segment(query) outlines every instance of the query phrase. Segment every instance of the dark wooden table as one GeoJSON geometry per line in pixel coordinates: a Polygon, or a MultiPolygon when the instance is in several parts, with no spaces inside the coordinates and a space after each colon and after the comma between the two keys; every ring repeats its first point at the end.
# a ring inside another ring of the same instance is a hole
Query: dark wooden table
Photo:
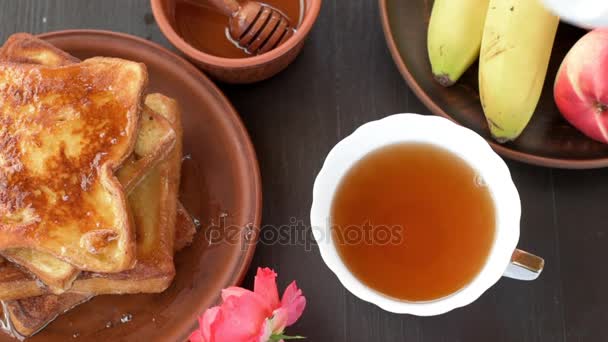
{"type": "MultiPolygon", "coordinates": [[[[523,203],[520,247],[543,256],[546,260],[546,268],[539,280],[530,283],[503,279],[472,305],[438,317],[424,318],[387,313],[372,305],[359,300],[345,290],[321,260],[317,249],[302,242],[289,245],[259,244],[246,285],[250,287],[256,266],[269,266],[278,270],[281,288],[295,278],[309,301],[303,318],[288,331],[307,336],[309,341],[550,341],[606,341],[608,337],[608,272],[603,265],[608,259],[608,170],[571,171],[546,169],[508,161],[523,203]]],[[[263,224],[302,233],[311,241],[308,219],[313,181],[331,147],[363,123],[399,112],[429,113],[408,88],[394,66],[384,42],[375,0],[325,0],[321,14],[302,54],[287,70],[269,81],[245,86],[220,85],[242,116],[256,148],[262,173],[264,197],[263,224]]],[[[170,47],[156,25],[147,0],[0,0],[0,41],[17,31],[37,33],[70,28],[108,29],[138,35],[170,47]]]]}

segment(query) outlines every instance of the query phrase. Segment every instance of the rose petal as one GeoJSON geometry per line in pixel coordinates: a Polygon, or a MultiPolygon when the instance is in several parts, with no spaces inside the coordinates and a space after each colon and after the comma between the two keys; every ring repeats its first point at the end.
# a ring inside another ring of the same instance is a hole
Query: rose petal
{"type": "Polygon", "coordinates": [[[204,342],[201,335],[201,331],[197,329],[198,330],[193,331],[189,337],[188,341],[189,340],[191,342],[204,342]]]}
{"type": "Polygon", "coordinates": [[[282,334],[286,326],[288,316],[287,309],[279,308],[272,313],[272,317],[267,319],[266,320],[260,331],[258,340],[261,342],[267,342],[270,338],[271,335],[277,335],[282,334]]]}
{"type": "Polygon", "coordinates": [[[302,295],[302,291],[298,289],[295,280],[286,288],[281,301],[281,307],[286,309],[288,313],[288,317],[287,326],[289,326],[296,322],[302,314],[305,308],[306,304],[306,298],[302,295]]]}
{"type": "Polygon", "coordinates": [[[200,330],[201,336],[203,342],[212,342],[212,333],[214,324],[218,318],[220,312],[220,308],[221,307],[218,306],[207,309],[199,320],[200,330]]]}
{"type": "Polygon", "coordinates": [[[288,324],[287,325],[289,318],[289,313],[287,309],[283,308],[279,308],[273,312],[273,315],[271,321],[271,330],[273,334],[279,334],[283,333],[283,332],[288,324]]]}
{"type": "Polygon", "coordinates": [[[221,291],[222,298],[224,302],[231,298],[238,298],[246,295],[253,300],[254,300],[268,312],[267,318],[274,309],[264,300],[264,298],[257,294],[251,291],[238,287],[230,287],[225,289],[221,291]]]}
{"type": "Polygon", "coordinates": [[[276,281],[277,274],[273,270],[269,268],[258,268],[254,283],[254,292],[258,294],[274,309],[278,308],[280,306],[279,297],[276,281]]]}
{"type": "Polygon", "coordinates": [[[246,289],[239,287],[233,286],[223,289],[221,292],[221,296],[223,301],[226,301],[229,297],[234,296],[239,297],[244,294],[247,293],[251,293],[253,292],[246,289]]]}
{"type": "Polygon", "coordinates": [[[232,296],[239,297],[246,293],[252,293],[252,292],[248,290],[241,287],[234,286],[230,286],[222,290],[222,300],[224,301],[232,296]]]}
{"type": "Polygon", "coordinates": [[[272,330],[271,323],[270,319],[266,319],[260,331],[259,335],[258,342],[267,342],[272,334],[272,330]]]}
{"type": "Polygon", "coordinates": [[[272,313],[258,295],[252,292],[241,292],[240,296],[229,296],[222,305],[220,311],[221,319],[216,318],[216,322],[212,326],[211,336],[214,338],[212,342],[232,342],[237,341],[250,342],[248,341],[256,342],[261,328],[265,321],[272,313]]]}

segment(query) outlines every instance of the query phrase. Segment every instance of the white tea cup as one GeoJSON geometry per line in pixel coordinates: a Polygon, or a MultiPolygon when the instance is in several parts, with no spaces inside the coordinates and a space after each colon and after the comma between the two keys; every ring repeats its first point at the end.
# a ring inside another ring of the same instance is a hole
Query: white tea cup
{"type": "Polygon", "coordinates": [[[503,276],[523,280],[532,280],[538,277],[544,265],[543,259],[515,248],[519,239],[521,206],[520,199],[507,166],[483,138],[473,131],[440,117],[411,114],[398,114],[365,124],[337,144],[330,152],[314,183],[313,200],[311,211],[311,226],[323,260],[336,275],[346,289],[363,300],[377,305],[386,311],[424,316],[437,315],[472,303],[503,276]],[[371,152],[386,146],[398,143],[428,143],[442,148],[460,157],[467,163],[481,176],[491,193],[495,208],[495,232],[493,245],[482,269],[465,287],[447,296],[435,300],[420,302],[413,302],[392,298],[368,287],[349,271],[340,256],[332,240],[331,223],[331,211],[333,198],[343,177],[355,163],[371,152]]]}

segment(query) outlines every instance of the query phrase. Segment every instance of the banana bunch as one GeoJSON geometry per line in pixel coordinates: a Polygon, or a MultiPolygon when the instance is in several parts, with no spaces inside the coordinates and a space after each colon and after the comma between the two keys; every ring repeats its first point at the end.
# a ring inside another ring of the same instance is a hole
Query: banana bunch
{"type": "Polygon", "coordinates": [[[479,87],[481,103],[492,135],[499,142],[506,142],[516,139],[525,128],[534,112],[541,94],[558,25],[559,19],[543,7],[539,0],[464,0],[460,1],[448,0],[436,0],[433,7],[428,35],[429,56],[435,77],[444,85],[448,85],[456,81],[475,59],[479,54],[479,87]],[[480,8],[486,8],[485,12],[480,15],[480,8]]]}

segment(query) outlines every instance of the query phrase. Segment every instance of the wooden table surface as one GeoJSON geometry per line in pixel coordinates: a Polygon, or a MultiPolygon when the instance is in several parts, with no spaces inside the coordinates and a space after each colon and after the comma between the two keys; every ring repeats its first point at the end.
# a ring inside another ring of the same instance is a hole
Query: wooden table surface
{"type": "MultiPolygon", "coordinates": [[[[345,290],[320,258],[317,248],[303,242],[290,245],[259,244],[245,285],[250,286],[256,266],[269,266],[278,270],[281,288],[295,278],[309,301],[305,313],[289,332],[307,336],[309,341],[494,341],[603,341],[608,339],[608,277],[602,265],[608,258],[608,170],[569,171],[548,169],[507,161],[520,193],[523,207],[520,247],[546,258],[546,269],[538,280],[528,283],[504,278],[473,304],[438,317],[424,318],[387,313],[356,298],[345,290]]],[[[257,84],[240,86],[220,85],[247,125],[258,155],[263,181],[263,224],[299,232],[311,240],[308,219],[313,181],[331,147],[361,124],[395,113],[406,112],[429,113],[408,88],[394,66],[384,42],[376,0],[325,0],[319,18],[301,55],[287,70],[270,80],[257,84]]],[[[0,0],[0,41],[19,31],[36,33],[72,28],[106,29],[134,34],[170,47],[155,24],[148,0],[0,0]]]]}

